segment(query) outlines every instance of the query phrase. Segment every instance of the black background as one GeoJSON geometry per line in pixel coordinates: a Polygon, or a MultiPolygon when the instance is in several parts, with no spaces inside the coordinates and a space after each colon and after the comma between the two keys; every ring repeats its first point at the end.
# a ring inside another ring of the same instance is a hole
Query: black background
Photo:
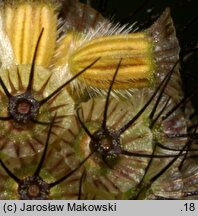
{"type": "MultiPolygon", "coordinates": [[[[140,29],[144,29],[150,26],[164,10],[167,7],[171,8],[171,12],[175,25],[181,48],[181,60],[183,59],[181,66],[181,74],[183,81],[183,88],[186,95],[189,95],[198,85],[198,52],[194,51],[191,56],[183,58],[183,53],[190,49],[194,49],[198,43],[198,0],[105,0],[90,0],[93,7],[102,12],[104,16],[109,18],[113,18],[114,22],[128,23],[133,24],[136,20],[140,29]],[[187,25],[186,31],[184,30],[187,25]],[[151,11],[151,13],[148,12],[151,11]]],[[[193,104],[198,112],[198,93],[193,98],[193,104]]]]}

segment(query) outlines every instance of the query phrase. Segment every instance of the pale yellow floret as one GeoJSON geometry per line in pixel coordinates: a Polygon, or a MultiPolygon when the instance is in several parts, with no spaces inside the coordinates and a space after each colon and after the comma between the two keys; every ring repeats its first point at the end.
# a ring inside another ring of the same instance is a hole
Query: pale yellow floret
{"type": "Polygon", "coordinates": [[[10,39],[17,63],[18,64],[31,64],[37,41],[43,27],[44,31],[37,52],[36,64],[43,66],[49,66],[51,60],[54,53],[56,40],[57,24],[57,15],[53,6],[44,2],[40,2],[35,1],[25,2],[21,1],[20,3],[14,2],[11,4],[6,4],[4,12],[5,22],[5,28],[8,35],[10,39]]]}
{"type": "Polygon", "coordinates": [[[149,36],[144,32],[141,33],[132,33],[127,35],[123,34],[119,35],[115,35],[97,38],[85,43],[73,52],[69,59],[69,67],[71,73],[76,74],[88,65],[95,60],[100,57],[100,60],[85,72],[79,79],[83,79],[83,83],[84,82],[89,85],[94,87],[105,88],[109,86],[109,82],[111,82],[114,73],[121,58],[122,62],[113,88],[123,89],[121,88],[140,87],[149,86],[152,82],[154,75],[155,68],[153,52],[153,44],[149,36]]]}

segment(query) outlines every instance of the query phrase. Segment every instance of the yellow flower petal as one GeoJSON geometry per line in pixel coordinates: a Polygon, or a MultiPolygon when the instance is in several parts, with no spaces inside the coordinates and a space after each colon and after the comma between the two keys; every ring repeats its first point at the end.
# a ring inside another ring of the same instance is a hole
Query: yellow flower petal
{"type": "Polygon", "coordinates": [[[17,63],[18,64],[31,64],[33,55],[35,50],[36,43],[41,32],[42,28],[44,28],[44,30],[37,53],[37,57],[36,64],[43,66],[49,66],[52,57],[54,53],[56,39],[57,21],[57,15],[55,11],[56,7],[52,5],[42,2],[32,1],[28,2],[24,1],[19,2],[15,1],[14,2],[5,4],[4,14],[5,22],[5,28],[11,42],[17,63]]]}

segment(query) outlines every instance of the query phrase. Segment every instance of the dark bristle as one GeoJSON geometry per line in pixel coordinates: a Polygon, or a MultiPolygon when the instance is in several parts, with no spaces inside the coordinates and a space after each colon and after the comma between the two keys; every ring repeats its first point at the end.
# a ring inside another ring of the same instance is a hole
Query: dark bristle
{"type": "Polygon", "coordinates": [[[198,123],[194,124],[188,127],[188,131],[190,131],[197,127],[198,125],[198,123]]]}
{"type": "Polygon", "coordinates": [[[161,92],[160,90],[159,96],[158,96],[155,104],[149,116],[150,119],[152,120],[154,117],[156,111],[158,107],[163,95],[168,84],[171,77],[172,76],[169,76],[162,87],[161,92]]]}
{"type": "MultiPolygon", "coordinates": [[[[119,133],[121,134],[125,132],[130,126],[131,128],[131,126],[144,112],[147,108],[152,102],[155,97],[160,90],[163,85],[163,88],[161,92],[163,92],[168,83],[169,82],[172,75],[176,66],[179,63],[177,62],[176,62],[172,69],[165,77],[154,92],[150,98],[140,110],[129,122],[120,129],[119,128],[119,133]]],[[[161,98],[161,96],[157,97],[160,98],[161,98]]],[[[156,103],[157,105],[159,104],[157,103],[156,103]]]]}
{"type": "Polygon", "coordinates": [[[89,65],[79,72],[66,82],[58,88],[52,93],[50,95],[39,102],[41,106],[51,99],[53,97],[58,93],[71,82],[74,80],[83,73],[90,68],[99,61],[100,57],[98,58],[89,65]]]}
{"type": "Polygon", "coordinates": [[[49,82],[52,76],[52,74],[51,74],[46,81],[38,91],[38,94],[42,94],[45,90],[47,86],[47,85],[49,82]]]}
{"type": "Polygon", "coordinates": [[[23,85],[21,76],[19,71],[19,67],[17,65],[17,73],[18,81],[18,85],[19,89],[23,89],[23,85]]]}
{"type": "Polygon", "coordinates": [[[36,170],[35,171],[34,176],[39,176],[40,172],[44,162],[46,155],[49,144],[49,141],[52,129],[56,116],[56,113],[51,123],[49,128],[47,137],[45,145],[42,156],[36,170]]]}
{"type": "Polygon", "coordinates": [[[168,138],[174,138],[172,139],[181,138],[190,138],[194,140],[197,140],[198,138],[198,133],[187,133],[185,134],[166,134],[168,138]]]}
{"type": "MultiPolygon", "coordinates": [[[[166,150],[179,152],[180,151],[182,150],[180,149],[176,149],[165,146],[159,143],[157,143],[158,147],[159,147],[166,150]]],[[[198,152],[198,149],[190,149],[189,152],[198,152]]]]}
{"type": "Polygon", "coordinates": [[[108,169],[113,170],[113,166],[110,165],[107,159],[103,156],[102,159],[103,163],[105,164],[108,169]]]}
{"type": "Polygon", "coordinates": [[[81,161],[77,167],[67,174],[58,180],[54,182],[49,184],[50,188],[51,188],[59,184],[68,178],[74,173],[78,170],[79,170],[82,165],[96,152],[92,152],[86,157],[85,158],[85,159],[81,161]]]}
{"type": "Polygon", "coordinates": [[[0,83],[3,89],[3,90],[6,95],[8,99],[12,97],[12,96],[9,92],[3,81],[1,77],[0,78],[0,83]]]}
{"type": "Polygon", "coordinates": [[[82,194],[82,187],[84,176],[85,178],[86,171],[84,170],[81,176],[79,184],[79,191],[78,196],[78,200],[81,200],[82,194]]]}
{"type": "Polygon", "coordinates": [[[43,122],[35,119],[31,119],[32,122],[39,125],[50,125],[52,123],[48,122],[43,122]]]}
{"type": "MultiPolygon", "coordinates": [[[[11,91],[13,95],[17,94],[17,90],[14,85],[14,83],[13,83],[11,78],[10,71],[6,71],[8,72],[8,80],[11,90],[11,91]]],[[[17,68],[18,70],[18,67],[17,68]]]]}
{"type": "Polygon", "coordinates": [[[166,102],[164,106],[156,117],[157,118],[153,119],[150,125],[151,130],[155,124],[162,115],[164,112],[171,98],[169,97],[166,102]]]}
{"type": "Polygon", "coordinates": [[[27,87],[26,92],[31,92],[32,90],[34,78],[35,69],[36,59],[37,54],[39,46],[40,41],[42,37],[44,30],[44,28],[42,28],[41,32],[37,41],[37,42],[34,53],[32,62],[31,67],[30,73],[28,86],[27,87]]]}
{"type": "Polygon", "coordinates": [[[169,198],[160,196],[156,196],[155,200],[178,200],[175,198],[169,198]]]}
{"type": "Polygon", "coordinates": [[[77,116],[80,123],[80,124],[87,134],[92,140],[95,140],[95,138],[88,129],[82,121],[80,117],[79,110],[80,112],[80,108],[78,108],[77,111],[77,116]]]}
{"type": "Polygon", "coordinates": [[[3,162],[1,159],[0,162],[3,168],[9,176],[10,177],[17,183],[19,184],[21,180],[11,172],[3,162]]]}
{"type": "MultiPolygon", "coordinates": [[[[181,171],[183,167],[185,161],[187,157],[189,151],[193,143],[193,139],[191,138],[190,137],[188,143],[190,144],[187,145],[185,151],[186,149],[186,152],[183,159],[182,160],[179,166],[179,170],[181,171]]],[[[194,128],[193,134],[195,134],[197,130],[197,126],[196,128],[194,128]]]]}
{"type": "Polygon", "coordinates": [[[184,193],[184,197],[187,197],[198,196],[198,191],[194,191],[192,192],[186,192],[184,193]]]}
{"type": "Polygon", "coordinates": [[[0,121],[8,121],[12,119],[12,117],[10,116],[6,116],[8,117],[0,117],[0,121]]]}
{"type": "Polygon", "coordinates": [[[158,173],[153,177],[152,177],[150,181],[153,182],[155,182],[158,178],[164,174],[164,172],[165,172],[175,163],[177,159],[183,155],[183,153],[188,146],[190,146],[192,142],[192,140],[188,140],[188,141],[185,145],[181,150],[182,151],[179,151],[178,155],[175,156],[173,160],[172,160],[158,173]]]}
{"type": "Polygon", "coordinates": [[[121,58],[117,67],[112,80],[109,88],[108,91],[105,104],[104,114],[103,118],[102,127],[104,129],[106,128],[107,114],[108,110],[109,100],[113,86],[114,83],[120,67],[121,65],[122,60],[121,58]]]}
{"type": "Polygon", "coordinates": [[[192,97],[197,93],[198,89],[198,87],[191,95],[187,96],[186,96],[177,104],[167,113],[166,114],[163,118],[162,116],[162,120],[165,120],[175,112],[176,110],[185,105],[190,101],[191,101],[192,97]]]}
{"type": "MultiPolygon", "coordinates": [[[[137,153],[131,152],[124,150],[122,150],[122,154],[128,156],[136,157],[151,158],[173,158],[178,157],[178,154],[174,155],[160,155],[154,154],[156,155],[149,154],[137,153]]],[[[180,154],[179,156],[183,156],[186,154],[182,153],[184,154],[180,154]]]]}
{"type": "Polygon", "coordinates": [[[144,188],[144,184],[143,186],[144,180],[150,168],[153,161],[155,152],[157,147],[157,143],[155,143],[153,148],[152,155],[147,165],[143,176],[140,182],[137,186],[136,188],[140,188],[139,192],[137,194],[134,198],[136,200],[137,200],[141,193],[144,188]]]}

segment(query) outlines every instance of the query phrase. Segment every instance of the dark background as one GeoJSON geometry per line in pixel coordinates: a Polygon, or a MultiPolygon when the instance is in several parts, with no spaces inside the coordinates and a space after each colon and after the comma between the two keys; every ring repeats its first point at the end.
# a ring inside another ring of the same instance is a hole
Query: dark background
{"type": "MultiPolygon", "coordinates": [[[[196,49],[198,42],[198,0],[105,0],[90,0],[93,7],[102,12],[105,17],[113,18],[114,22],[128,23],[133,24],[136,20],[140,29],[144,29],[150,26],[157,18],[163,11],[166,7],[170,7],[172,16],[174,21],[181,48],[181,74],[183,81],[183,87],[185,95],[189,95],[198,85],[198,53],[196,49]],[[189,50],[195,49],[191,55],[183,55],[189,50]]],[[[198,92],[193,98],[193,104],[198,112],[198,92]]]]}

